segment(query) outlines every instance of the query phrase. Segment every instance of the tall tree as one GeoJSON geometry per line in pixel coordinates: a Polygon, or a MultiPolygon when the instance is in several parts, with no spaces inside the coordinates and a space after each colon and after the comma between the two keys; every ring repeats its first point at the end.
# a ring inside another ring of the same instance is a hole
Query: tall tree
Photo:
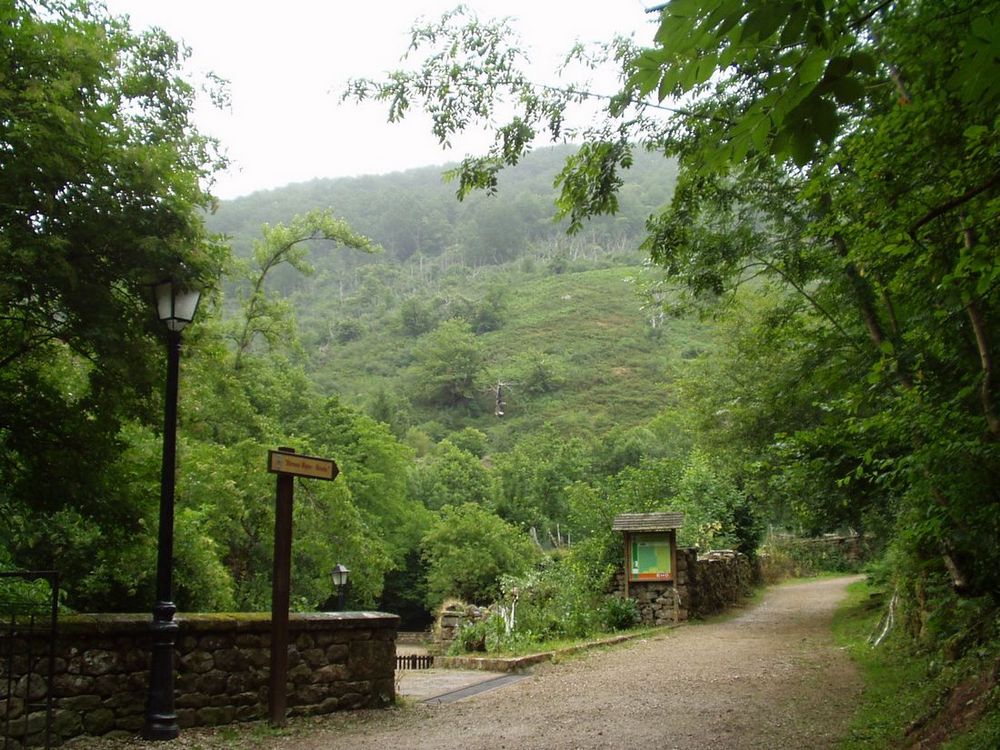
{"type": "Polygon", "coordinates": [[[375,249],[370,240],[354,232],[346,222],[333,216],[331,212],[316,210],[293,218],[288,224],[266,225],[262,228],[262,238],[253,243],[252,262],[238,261],[235,267],[245,286],[240,292],[242,313],[235,326],[233,338],[236,347],[235,368],[240,369],[245,354],[250,351],[256,339],[262,336],[271,347],[280,341],[288,342],[295,327],[289,303],[273,294],[268,293],[266,285],[277,269],[286,265],[303,274],[309,275],[314,271],[308,262],[309,244],[321,241],[369,252],[375,249]]]}
{"type": "Polygon", "coordinates": [[[477,395],[478,381],[484,368],[484,354],[482,346],[472,332],[469,323],[457,318],[443,322],[435,329],[421,338],[417,352],[416,388],[428,402],[445,406],[468,405],[477,395]]]}
{"type": "Polygon", "coordinates": [[[108,16],[102,7],[83,2],[16,0],[0,9],[0,298],[0,512],[13,521],[0,532],[0,544],[12,548],[17,565],[51,566],[65,545],[56,540],[73,532],[58,528],[61,510],[72,516],[114,518],[124,529],[136,521],[133,509],[111,502],[103,470],[114,457],[120,423],[130,417],[149,417],[161,371],[148,285],[169,275],[207,287],[215,285],[226,251],[205,235],[201,216],[213,205],[205,186],[222,162],[213,140],[201,135],[190,119],[197,88],[181,72],[188,52],[159,30],[134,33],[125,20],[108,16]]]}

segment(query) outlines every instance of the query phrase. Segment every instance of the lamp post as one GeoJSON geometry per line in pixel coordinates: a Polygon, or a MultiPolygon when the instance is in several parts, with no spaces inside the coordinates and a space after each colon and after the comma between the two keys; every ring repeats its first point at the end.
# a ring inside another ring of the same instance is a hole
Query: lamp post
{"type": "Polygon", "coordinates": [[[339,562],[334,568],[331,573],[333,584],[336,588],[338,593],[338,611],[343,611],[345,606],[345,592],[349,578],[350,570],[339,562]]]}
{"type": "Polygon", "coordinates": [[[177,408],[181,331],[194,317],[200,297],[200,291],[182,288],[170,279],[154,286],[157,315],[167,328],[167,375],[165,397],[164,424],[156,581],[156,600],[152,612],[152,647],[147,706],[143,735],[146,739],[165,740],[177,738],[179,731],[174,704],[173,656],[177,625],[173,618],[176,608],[172,600],[172,580],[177,408]]]}

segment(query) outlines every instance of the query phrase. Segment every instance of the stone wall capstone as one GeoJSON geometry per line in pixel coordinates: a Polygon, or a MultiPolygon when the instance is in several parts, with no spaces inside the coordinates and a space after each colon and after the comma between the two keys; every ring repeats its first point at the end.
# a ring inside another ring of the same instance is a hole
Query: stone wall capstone
{"type": "MultiPolygon", "coordinates": [[[[143,727],[148,681],[151,634],[149,615],[94,614],[60,617],[53,683],[53,735],[57,743],[78,735],[134,735],[143,727]]],[[[395,640],[399,616],[375,612],[292,613],[289,624],[288,715],[326,714],[337,710],[382,707],[395,701],[395,640]]],[[[174,618],[179,626],[175,648],[175,707],[180,727],[215,725],[263,718],[267,715],[270,650],[270,615],[263,613],[242,614],[182,614],[174,618]]],[[[0,637],[0,652],[13,653],[13,675],[0,675],[16,686],[11,695],[0,695],[0,714],[10,717],[7,739],[16,748],[40,737],[37,726],[45,717],[22,711],[26,694],[46,687],[19,683],[18,671],[25,672],[27,653],[44,653],[15,634],[0,637]]]]}

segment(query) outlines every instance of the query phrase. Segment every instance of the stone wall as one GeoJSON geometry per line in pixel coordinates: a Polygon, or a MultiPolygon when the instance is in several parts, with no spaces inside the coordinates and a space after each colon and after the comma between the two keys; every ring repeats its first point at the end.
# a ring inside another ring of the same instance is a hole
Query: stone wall
{"type": "MultiPolygon", "coordinates": [[[[137,734],[143,725],[148,681],[150,642],[149,615],[74,615],[60,619],[53,685],[54,710],[53,733],[56,742],[82,734],[137,734]]],[[[289,666],[287,704],[289,715],[318,714],[347,709],[379,707],[394,702],[395,639],[399,617],[385,613],[354,612],[292,614],[289,625],[289,666]]],[[[177,615],[178,631],[175,650],[175,705],[180,727],[214,725],[267,717],[270,653],[270,615],[256,614],[177,615]]],[[[24,671],[27,645],[16,637],[11,644],[0,639],[0,654],[12,647],[14,655],[13,695],[0,700],[0,716],[10,715],[9,747],[18,748],[23,742],[40,740],[44,727],[44,713],[24,714],[24,700],[44,697],[45,685],[37,680],[18,679],[18,671],[24,671]]]]}
{"type": "Polygon", "coordinates": [[[718,550],[699,556],[690,576],[690,611],[697,616],[706,616],[720,612],[739,602],[751,593],[755,578],[752,565],[746,555],[730,550],[718,550]]]}
{"type": "MultiPolygon", "coordinates": [[[[677,623],[688,619],[690,612],[690,573],[697,560],[696,550],[678,547],[676,557],[675,581],[633,581],[628,583],[629,597],[636,601],[641,623],[650,626],[658,626],[677,623]]],[[[625,591],[624,570],[617,572],[612,592],[614,596],[624,597],[625,591]]]]}
{"type": "Polygon", "coordinates": [[[446,603],[439,612],[434,630],[434,642],[439,653],[446,653],[462,627],[467,624],[479,622],[488,618],[492,611],[487,607],[481,607],[452,600],[446,603]]]}
{"type": "MultiPolygon", "coordinates": [[[[665,625],[686,620],[690,617],[705,616],[719,612],[739,602],[750,593],[754,578],[752,567],[745,555],[730,551],[714,551],[700,557],[694,548],[677,548],[675,581],[629,581],[629,596],[637,602],[641,624],[653,626],[665,625]]],[[[624,571],[618,571],[611,594],[625,596],[624,571]]]]}

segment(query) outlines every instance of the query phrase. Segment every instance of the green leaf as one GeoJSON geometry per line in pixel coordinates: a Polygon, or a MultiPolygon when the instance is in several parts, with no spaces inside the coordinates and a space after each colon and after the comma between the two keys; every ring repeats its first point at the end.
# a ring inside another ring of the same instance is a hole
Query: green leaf
{"type": "Polygon", "coordinates": [[[870,54],[866,52],[855,52],[851,57],[853,69],[865,75],[875,75],[877,68],[877,64],[875,58],[870,54]]]}
{"type": "Polygon", "coordinates": [[[828,60],[828,53],[823,49],[815,49],[804,58],[798,67],[798,78],[801,84],[815,83],[820,80],[825,72],[828,60]]]}
{"type": "Polygon", "coordinates": [[[800,3],[790,14],[779,38],[779,45],[783,47],[787,47],[798,41],[801,37],[808,18],[808,10],[800,3]]]}
{"type": "Polygon", "coordinates": [[[751,12],[742,29],[741,40],[753,40],[764,41],[776,33],[781,26],[786,16],[787,4],[775,5],[769,4],[751,12]]]}
{"type": "Polygon", "coordinates": [[[767,140],[772,130],[772,122],[770,118],[766,116],[759,117],[751,130],[750,137],[756,151],[760,153],[766,153],[767,140]]]}
{"type": "Polygon", "coordinates": [[[864,96],[865,92],[863,84],[857,78],[851,77],[842,77],[831,86],[834,96],[839,104],[849,105],[861,100],[864,96]]]}
{"type": "Polygon", "coordinates": [[[804,166],[811,161],[815,154],[815,140],[809,132],[802,130],[793,130],[790,134],[790,147],[793,160],[797,166],[804,166]]]}
{"type": "Polygon", "coordinates": [[[832,143],[838,131],[838,122],[837,109],[834,103],[828,99],[816,97],[813,101],[811,109],[811,120],[814,131],[821,140],[826,143],[832,143]]]}

